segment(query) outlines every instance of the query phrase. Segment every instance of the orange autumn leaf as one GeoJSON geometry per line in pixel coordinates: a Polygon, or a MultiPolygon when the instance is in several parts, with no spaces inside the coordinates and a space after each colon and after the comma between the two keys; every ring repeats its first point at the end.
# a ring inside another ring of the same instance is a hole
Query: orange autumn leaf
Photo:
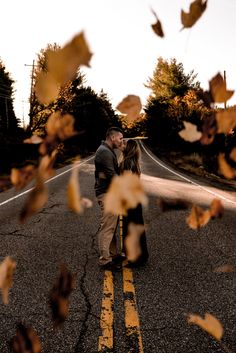
{"type": "Polygon", "coordinates": [[[20,190],[26,186],[36,175],[36,168],[32,165],[28,165],[20,169],[12,168],[10,177],[12,184],[17,188],[15,189],[20,190]]]}
{"type": "Polygon", "coordinates": [[[234,110],[223,110],[225,111],[220,111],[216,113],[216,117],[218,128],[217,132],[226,134],[231,133],[231,132],[236,126],[236,111],[234,110]]]}
{"type": "Polygon", "coordinates": [[[220,153],[218,157],[219,168],[220,172],[224,177],[228,179],[232,179],[236,177],[236,169],[232,168],[228,163],[225,158],[225,154],[224,153],[220,153]]]}
{"type": "Polygon", "coordinates": [[[214,269],[214,272],[219,273],[231,273],[236,272],[236,267],[232,265],[228,264],[227,264],[220,266],[214,269]]]}
{"type": "Polygon", "coordinates": [[[50,154],[52,155],[46,155],[41,158],[38,169],[38,175],[41,180],[45,181],[54,176],[55,175],[55,171],[53,168],[54,163],[56,158],[57,152],[57,150],[55,150],[50,154]]]}
{"type": "Polygon", "coordinates": [[[190,228],[195,229],[199,229],[199,228],[204,226],[208,223],[211,218],[211,214],[209,210],[205,210],[198,206],[194,205],[193,206],[190,214],[187,218],[186,221],[190,228]]]}
{"type": "Polygon", "coordinates": [[[60,91],[60,87],[59,85],[53,77],[50,72],[45,73],[47,72],[40,71],[42,72],[39,72],[36,78],[35,89],[35,93],[39,102],[45,105],[47,105],[56,99],[60,91]]]}
{"type": "Polygon", "coordinates": [[[16,263],[15,261],[10,258],[12,257],[7,256],[0,265],[0,287],[2,294],[2,299],[4,304],[8,304],[9,298],[9,291],[12,286],[13,282],[13,274],[16,267],[16,263]]]}
{"type": "Polygon", "coordinates": [[[20,215],[19,219],[21,223],[25,222],[27,218],[31,217],[42,209],[46,203],[48,199],[48,192],[43,181],[39,179],[36,184],[36,185],[32,191],[30,192],[29,196],[20,213],[20,215]]]}
{"type": "Polygon", "coordinates": [[[124,242],[127,258],[130,262],[135,262],[142,252],[140,244],[140,237],[142,233],[143,233],[145,229],[144,225],[132,223],[129,223],[128,228],[128,233],[126,237],[125,238],[124,242]]]}
{"type": "Polygon", "coordinates": [[[183,25],[183,28],[189,28],[193,26],[202,15],[205,10],[206,10],[207,4],[207,0],[203,1],[204,0],[196,0],[192,2],[190,6],[189,13],[187,13],[182,10],[181,11],[181,21],[183,25]]]}
{"type": "Polygon", "coordinates": [[[48,136],[57,137],[62,141],[63,141],[68,138],[73,136],[77,134],[74,130],[74,122],[75,120],[73,116],[69,114],[67,114],[63,115],[58,111],[50,115],[46,124],[46,131],[48,135],[48,136]]]}
{"type": "Polygon", "coordinates": [[[220,218],[222,217],[224,212],[224,208],[221,201],[218,199],[213,199],[213,201],[212,201],[209,209],[211,217],[212,218],[220,218]]]}
{"type": "Polygon", "coordinates": [[[222,340],[221,339],[223,335],[223,328],[221,324],[218,319],[217,319],[212,315],[210,313],[206,313],[204,318],[202,318],[198,315],[193,314],[189,314],[188,319],[187,318],[188,322],[189,323],[197,325],[208,333],[212,336],[218,340],[222,340]]]}
{"type": "Polygon", "coordinates": [[[226,87],[226,82],[219,72],[209,82],[210,88],[211,97],[212,95],[214,102],[221,103],[223,103],[230,99],[234,93],[234,91],[232,90],[227,90],[226,87]]]}
{"type": "Polygon", "coordinates": [[[134,174],[129,171],[125,171],[122,175],[118,176],[114,176],[110,185],[108,191],[105,195],[104,202],[104,208],[106,213],[111,213],[117,215],[127,215],[127,211],[131,208],[134,208],[140,203],[147,206],[148,200],[146,194],[145,196],[144,188],[142,184],[138,175],[134,174]]]}
{"type": "Polygon", "coordinates": [[[139,118],[142,107],[141,101],[139,97],[135,95],[128,95],[117,105],[116,109],[120,111],[121,113],[126,114],[126,118],[129,124],[130,123],[134,121],[138,118],[139,118]]]}
{"type": "Polygon", "coordinates": [[[190,142],[194,142],[200,140],[202,133],[201,132],[197,130],[197,126],[193,124],[186,121],[183,121],[185,128],[178,133],[182,139],[183,138],[186,141],[190,142]]]}
{"type": "Polygon", "coordinates": [[[164,37],[164,33],[162,27],[162,25],[156,14],[152,8],[151,10],[154,15],[156,19],[156,23],[151,25],[152,28],[155,33],[160,37],[164,37]]]}
{"type": "Polygon", "coordinates": [[[229,156],[235,163],[236,161],[236,147],[234,147],[231,152],[229,156]]]}
{"type": "Polygon", "coordinates": [[[16,335],[12,340],[12,349],[14,353],[40,353],[42,352],[42,348],[40,340],[37,334],[32,327],[26,327],[22,324],[21,323],[17,325],[17,330],[16,335]]]}

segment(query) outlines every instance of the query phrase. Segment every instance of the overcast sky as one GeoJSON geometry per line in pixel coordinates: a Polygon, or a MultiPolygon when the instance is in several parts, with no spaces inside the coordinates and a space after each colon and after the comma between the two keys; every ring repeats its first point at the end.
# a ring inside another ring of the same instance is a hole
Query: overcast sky
{"type": "MultiPolygon", "coordinates": [[[[15,83],[15,111],[18,118],[23,119],[28,123],[31,66],[25,66],[33,63],[41,49],[45,49],[47,44],[55,42],[62,47],[78,33],[83,30],[91,50],[94,54],[91,60],[91,68],[82,68],[86,75],[88,84],[98,92],[102,89],[106,92],[114,108],[126,95],[131,94],[139,95],[144,105],[150,92],[144,85],[152,74],[158,59],[161,55],[165,59],[175,58],[183,64],[186,74],[193,70],[198,74],[197,78],[204,89],[208,89],[208,82],[217,73],[226,71],[228,89],[236,89],[236,51],[235,47],[236,29],[236,0],[208,0],[207,9],[197,23],[190,29],[180,30],[182,26],[180,17],[181,9],[189,13],[190,0],[46,0],[37,1],[33,0],[4,0],[1,4],[0,39],[0,56],[15,83]],[[154,33],[150,25],[156,21],[151,8],[156,12],[162,24],[165,35],[162,39],[154,33]]],[[[236,92],[228,103],[236,105],[236,92]]]]}

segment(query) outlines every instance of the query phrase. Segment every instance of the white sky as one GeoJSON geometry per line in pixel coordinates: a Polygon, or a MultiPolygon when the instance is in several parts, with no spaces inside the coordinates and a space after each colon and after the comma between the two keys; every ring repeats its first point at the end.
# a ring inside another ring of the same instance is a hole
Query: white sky
{"type": "MultiPolygon", "coordinates": [[[[234,41],[236,37],[236,0],[208,0],[207,9],[197,23],[190,29],[179,30],[182,26],[180,17],[181,9],[189,13],[190,0],[43,0],[39,1],[31,0],[5,0],[1,3],[0,40],[0,57],[14,81],[16,90],[14,107],[18,118],[28,123],[31,66],[33,61],[37,59],[37,54],[49,44],[57,43],[62,47],[76,34],[83,31],[93,54],[90,70],[82,66],[87,78],[87,83],[98,93],[102,88],[108,95],[114,108],[127,94],[134,94],[139,95],[144,105],[150,92],[144,85],[152,74],[160,55],[165,59],[176,58],[178,63],[183,63],[185,74],[193,70],[198,74],[197,78],[204,89],[208,89],[208,82],[216,73],[226,71],[228,89],[236,89],[236,50],[234,41]],[[161,22],[165,34],[165,38],[160,38],[153,31],[150,25],[157,21],[149,8],[153,8],[161,22]]],[[[236,105],[236,92],[228,103],[236,105]]]]}

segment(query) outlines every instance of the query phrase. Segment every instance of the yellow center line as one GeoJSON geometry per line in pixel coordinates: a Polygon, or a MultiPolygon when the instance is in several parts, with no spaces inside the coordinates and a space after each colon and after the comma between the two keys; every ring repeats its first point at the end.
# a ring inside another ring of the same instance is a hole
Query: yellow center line
{"type": "Polygon", "coordinates": [[[113,276],[111,271],[104,271],[104,275],[103,296],[101,314],[100,318],[101,336],[99,336],[98,348],[98,352],[107,352],[109,349],[109,352],[113,352],[113,317],[114,293],[113,276]]]}
{"type": "Polygon", "coordinates": [[[125,323],[127,343],[128,353],[135,352],[139,353],[143,353],[143,347],[140,326],[139,317],[137,307],[133,277],[133,273],[131,269],[123,267],[123,286],[124,296],[125,318],[125,323]]]}

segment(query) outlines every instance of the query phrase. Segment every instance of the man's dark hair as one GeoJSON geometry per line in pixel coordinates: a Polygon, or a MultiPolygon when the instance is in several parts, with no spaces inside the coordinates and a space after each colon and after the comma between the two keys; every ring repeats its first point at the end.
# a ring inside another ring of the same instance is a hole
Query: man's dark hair
{"type": "Polygon", "coordinates": [[[106,138],[107,138],[113,134],[113,133],[117,133],[119,132],[123,134],[123,131],[118,127],[112,127],[108,128],[108,129],[106,133],[106,138]]]}

